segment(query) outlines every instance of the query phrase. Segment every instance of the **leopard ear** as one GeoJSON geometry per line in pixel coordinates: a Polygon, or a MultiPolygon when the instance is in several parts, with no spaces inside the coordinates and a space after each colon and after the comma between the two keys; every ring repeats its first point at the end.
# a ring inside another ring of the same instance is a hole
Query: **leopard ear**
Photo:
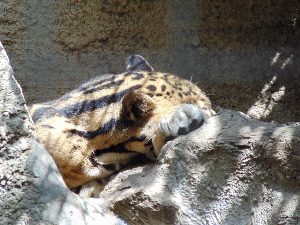
{"type": "Polygon", "coordinates": [[[140,71],[144,71],[153,72],[154,70],[146,60],[140,55],[130,55],[126,60],[126,70],[127,72],[140,71]]]}
{"type": "Polygon", "coordinates": [[[153,100],[148,96],[144,94],[131,92],[131,93],[126,94],[122,101],[122,108],[120,118],[126,123],[130,125],[139,126],[141,126],[145,124],[151,118],[153,114],[153,110],[155,109],[155,104],[153,100]]]}

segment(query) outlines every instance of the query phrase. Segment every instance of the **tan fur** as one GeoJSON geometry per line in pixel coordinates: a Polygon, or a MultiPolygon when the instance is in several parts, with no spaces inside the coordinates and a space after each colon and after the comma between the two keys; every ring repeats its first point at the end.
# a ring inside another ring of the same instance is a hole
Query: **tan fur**
{"type": "Polygon", "coordinates": [[[138,71],[133,73],[124,73],[103,81],[92,81],[84,86],[84,85],[58,100],[43,104],[33,105],[29,111],[35,121],[35,125],[37,137],[44,145],[54,159],[67,185],[72,188],[83,184],[96,178],[108,176],[111,174],[103,170],[100,177],[91,159],[96,149],[100,151],[119,145],[133,152],[126,154],[111,153],[101,156],[99,162],[104,165],[115,162],[127,161],[134,156],[134,152],[146,154],[154,150],[158,152],[166,141],[162,133],[158,128],[159,121],[164,117],[169,118],[181,103],[189,103],[197,105],[206,110],[208,114],[212,114],[210,101],[200,89],[190,82],[173,75],[163,73],[138,71]],[[102,132],[101,127],[105,124],[109,124],[114,118],[121,123],[115,123],[112,129],[106,129],[110,132],[102,132]],[[96,101],[103,98],[104,100],[122,98],[100,108],[101,101],[96,101]],[[135,137],[144,137],[144,140],[134,140],[135,137]],[[99,129],[100,135],[92,135],[99,129]],[[119,97],[111,95],[122,93],[119,97]],[[129,87],[134,89],[128,91],[129,87]],[[91,135],[88,139],[86,135],[91,135]]]}

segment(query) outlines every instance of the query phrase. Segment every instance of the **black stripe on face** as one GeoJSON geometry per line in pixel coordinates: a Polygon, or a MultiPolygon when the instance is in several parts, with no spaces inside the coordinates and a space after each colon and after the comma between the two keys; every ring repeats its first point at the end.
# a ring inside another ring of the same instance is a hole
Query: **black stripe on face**
{"type": "Polygon", "coordinates": [[[94,110],[105,107],[113,103],[115,103],[121,101],[124,96],[128,93],[141,88],[143,86],[141,85],[136,85],[129,88],[114,94],[101,97],[101,98],[89,101],[85,101],[77,103],[73,105],[62,108],[58,110],[57,111],[58,114],[65,117],[70,118],[74,116],[77,116],[83,113],[88,112],[94,111],[94,110]]]}
{"type": "Polygon", "coordinates": [[[55,114],[55,109],[51,107],[43,107],[38,109],[33,113],[32,118],[33,122],[36,122],[34,123],[38,122],[38,121],[46,116],[53,114],[55,114]]]}
{"type": "Polygon", "coordinates": [[[132,137],[122,143],[135,142],[142,142],[146,140],[146,136],[144,135],[136,137],[132,137]]]}
{"type": "Polygon", "coordinates": [[[97,136],[103,135],[108,133],[112,130],[117,127],[120,127],[121,122],[120,122],[115,119],[111,119],[111,120],[104,124],[99,128],[97,130],[91,131],[82,131],[74,129],[73,129],[66,131],[74,135],[79,135],[77,136],[83,137],[87,139],[92,139],[96,137],[97,136]]]}
{"type": "Polygon", "coordinates": [[[88,89],[83,92],[83,94],[88,94],[99,91],[105,89],[106,89],[117,86],[121,85],[124,81],[125,80],[120,80],[118,81],[113,81],[109,83],[101,85],[101,86],[93,88],[88,89]]]}
{"type": "Polygon", "coordinates": [[[109,170],[115,168],[115,167],[113,163],[109,164],[103,165],[97,162],[95,158],[100,157],[106,154],[116,153],[117,154],[123,154],[136,153],[138,152],[131,151],[126,149],[122,144],[118,144],[105,149],[98,149],[94,150],[93,154],[90,155],[89,158],[93,166],[97,167],[102,166],[106,169],[109,170]]]}
{"type": "Polygon", "coordinates": [[[132,137],[127,140],[123,142],[125,144],[131,142],[145,142],[144,145],[146,147],[153,146],[152,141],[151,139],[150,139],[146,141],[146,136],[144,135],[136,137],[132,137]]]}
{"type": "Polygon", "coordinates": [[[99,157],[103,155],[103,154],[112,153],[136,153],[136,152],[128,150],[122,145],[124,144],[117,144],[119,145],[115,145],[105,149],[97,149],[95,150],[93,155],[96,157],[99,157]]]}
{"type": "MultiPolygon", "coordinates": [[[[72,134],[73,135],[77,135],[84,138],[88,139],[92,139],[98,136],[106,134],[112,131],[113,129],[122,130],[128,126],[124,120],[117,120],[113,118],[111,120],[104,124],[96,130],[92,131],[81,131],[76,129],[72,129],[65,131],[72,134]]],[[[141,142],[145,141],[146,137],[146,136],[142,135],[144,136],[132,137],[122,143],[135,142],[141,142]]]]}

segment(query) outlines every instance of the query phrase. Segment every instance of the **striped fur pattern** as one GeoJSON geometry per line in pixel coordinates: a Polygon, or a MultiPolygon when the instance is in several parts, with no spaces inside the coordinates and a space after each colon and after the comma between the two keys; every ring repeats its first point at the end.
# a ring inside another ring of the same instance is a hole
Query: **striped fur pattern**
{"type": "Polygon", "coordinates": [[[73,91],[56,100],[40,104],[33,105],[30,109],[30,113],[35,124],[36,134],[38,138],[44,145],[54,159],[66,183],[70,188],[74,188],[93,180],[110,175],[125,165],[137,154],[150,154],[154,152],[156,156],[164,144],[167,138],[159,127],[160,120],[170,118],[176,109],[186,103],[196,105],[205,111],[208,116],[213,114],[209,100],[197,86],[188,81],[171,74],[152,71],[154,70],[148,64],[141,69],[132,67],[138,63],[127,63],[127,72],[117,75],[108,75],[97,77],[85,83],[73,91]]]}

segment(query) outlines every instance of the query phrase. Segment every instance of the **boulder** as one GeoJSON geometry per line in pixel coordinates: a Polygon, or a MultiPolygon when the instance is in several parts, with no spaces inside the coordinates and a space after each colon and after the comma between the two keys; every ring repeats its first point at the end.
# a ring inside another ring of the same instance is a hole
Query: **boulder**
{"type": "Polygon", "coordinates": [[[70,191],[66,186],[53,160],[44,147],[35,140],[32,121],[29,117],[23,95],[20,86],[16,81],[6,53],[0,42],[0,143],[0,217],[0,224],[62,224],[66,225],[81,224],[91,225],[98,224],[124,224],[124,223],[102,207],[95,206],[70,191]]]}
{"type": "Polygon", "coordinates": [[[300,158],[300,124],[283,125],[268,123],[252,119],[245,114],[229,110],[223,110],[215,116],[210,118],[201,128],[187,135],[179,137],[165,146],[158,160],[155,164],[137,167],[120,173],[112,179],[100,194],[100,198],[107,202],[110,209],[130,224],[240,224],[300,224],[300,158]]]}

